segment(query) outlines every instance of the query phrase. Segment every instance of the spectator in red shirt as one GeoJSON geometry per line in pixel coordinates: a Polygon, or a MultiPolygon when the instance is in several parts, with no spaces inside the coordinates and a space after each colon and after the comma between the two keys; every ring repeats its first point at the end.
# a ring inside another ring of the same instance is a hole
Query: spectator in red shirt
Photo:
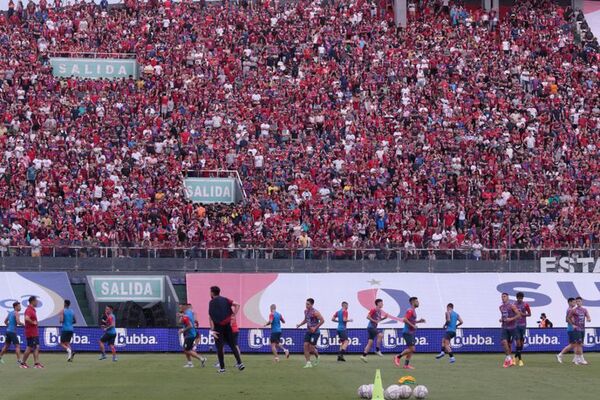
{"type": "Polygon", "coordinates": [[[27,360],[32,352],[33,353],[34,361],[34,368],[41,369],[45,367],[39,362],[39,350],[40,346],[39,339],[39,331],[37,315],[35,308],[39,302],[35,296],[30,296],[28,302],[28,306],[25,311],[25,333],[27,345],[20,368],[30,368],[27,364],[27,360]]]}

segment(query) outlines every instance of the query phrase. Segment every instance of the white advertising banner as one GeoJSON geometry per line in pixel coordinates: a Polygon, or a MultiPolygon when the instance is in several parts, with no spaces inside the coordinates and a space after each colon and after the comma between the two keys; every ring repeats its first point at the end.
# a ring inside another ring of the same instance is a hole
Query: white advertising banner
{"type": "MultiPolygon", "coordinates": [[[[200,318],[201,326],[207,326],[206,316],[210,285],[220,286],[223,295],[239,302],[242,306],[239,319],[240,327],[253,328],[262,326],[268,318],[270,305],[275,304],[286,320],[288,329],[303,320],[304,302],[309,297],[315,298],[315,308],[321,312],[326,321],[325,327],[333,328],[337,325],[330,320],[342,301],[348,301],[350,318],[354,320],[347,328],[362,328],[367,326],[366,314],[373,305],[376,298],[384,299],[384,310],[393,317],[402,318],[408,306],[408,298],[415,295],[420,301],[418,317],[427,319],[424,328],[442,328],[447,303],[454,303],[456,311],[463,317],[465,327],[499,327],[499,309],[501,293],[507,291],[513,301],[517,292],[522,291],[532,310],[532,316],[528,322],[529,326],[536,326],[541,313],[545,313],[557,328],[566,326],[565,317],[568,297],[582,296],[592,318],[592,327],[600,324],[600,276],[590,274],[490,273],[465,273],[461,274],[429,273],[384,273],[378,274],[360,273],[286,274],[238,274],[196,273],[187,275],[188,298],[200,318]]],[[[401,327],[402,323],[392,319],[381,327],[401,327]]]]}

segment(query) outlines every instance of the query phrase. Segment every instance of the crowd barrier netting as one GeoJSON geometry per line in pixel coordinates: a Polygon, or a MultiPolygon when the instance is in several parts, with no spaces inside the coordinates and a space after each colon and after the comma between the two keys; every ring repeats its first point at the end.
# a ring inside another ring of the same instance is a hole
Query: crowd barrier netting
{"type": "MultiPolygon", "coordinates": [[[[177,352],[182,350],[183,339],[179,334],[177,328],[117,328],[116,346],[119,352],[177,352]]],[[[500,336],[502,331],[498,328],[458,328],[457,337],[452,340],[453,348],[458,352],[501,352],[500,336]]],[[[559,352],[567,343],[567,333],[564,328],[554,329],[532,329],[527,330],[525,351],[534,352],[559,352]]],[[[270,329],[241,329],[239,336],[239,347],[243,353],[270,353],[270,329]]],[[[98,351],[98,341],[103,333],[100,328],[82,327],[76,328],[72,343],[75,351],[98,351]]],[[[431,353],[438,352],[445,333],[444,329],[421,329],[416,335],[418,352],[431,353]]],[[[382,352],[387,353],[396,353],[405,347],[401,329],[383,329],[382,352]]],[[[60,329],[53,327],[40,328],[40,343],[42,351],[63,351],[59,345],[60,329]]],[[[282,344],[293,353],[302,353],[305,330],[283,329],[282,344]]],[[[322,329],[317,345],[321,353],[337,353],[339,344],[335,329],[322,329]]],[[[349,342],[348,353],[361,353],[368,339],[367,329],[348,329],[349,342]]],[[[586,351],[600,351],[600,328],[587,328],[584,337],[584,346],[586,351]]],[[[200,329],[200,352],[215,351],[214,340],[207,329],[200,329]]],[[[5,327],[1,327],[0,345],[4,344],[5,327]]],[[[23,347],[25,342],[21,328],[18,333],[23,347]]]]}

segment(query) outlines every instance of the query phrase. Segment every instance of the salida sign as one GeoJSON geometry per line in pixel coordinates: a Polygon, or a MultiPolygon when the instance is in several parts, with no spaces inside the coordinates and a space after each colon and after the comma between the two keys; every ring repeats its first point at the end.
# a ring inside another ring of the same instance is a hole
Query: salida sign
{"type": "Polygon", "coordinates": [[[54,76],[64,78],[70,77],[96,79],[112,79],[133,77],[138,78],[138,71],[136,59],[110,59],[88,58],[71,58],[51,57],[50,62],[54,76]]]}
{"type": "Polygon", "coordinates": [[[164,301],[164,276],[88,276],[88,281],[96,302],[109,302],[132,301],[143,302],[164,301]]]}
{"type": "Polygon", "coordinates": [[[545,273],[548,272],[559,272],[573,273],[577,272],[586,273],[600,273],[600,258],[588,257],[572,257],[567,256],[563,257],[540,257],[540,271],[545,273]]]}

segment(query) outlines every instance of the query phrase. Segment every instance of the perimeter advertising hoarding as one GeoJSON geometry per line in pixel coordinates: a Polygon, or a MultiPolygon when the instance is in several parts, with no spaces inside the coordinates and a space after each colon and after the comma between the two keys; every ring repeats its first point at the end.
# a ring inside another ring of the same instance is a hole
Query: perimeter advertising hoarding
{"type": "Polygon", "coordinates": [[[33,295],[38,298],[37,315],[40,326],[50,326],[59,324],[59,318],[65,299],[71,300],[71,308],[74,312],[79,325],[86,325],[83,317],[66,273],[62,272],[0,272],[0,324],[3,324],[7,314],[12,308],[13,302],[20,302],[24,311],[28,304],[29,297],[33,295]]]}
{"type": "MultiPolygon", "coordinates": [[[[143,328],[133,329],[117,328],[116,348],[118,352],[178,352],[182,350],[183,339],[179,334],[177,328],[143,328]]],[[[457,330],[457,337],[452,340],[452,345],[456,352],[482,352],[501,353],[500,337],[501,331],[497,328],[466,328],[457,330]]],[[[526,341],[525,352],[559,352],[567,342],[566,329],[529,329],[526,341]]],[[[242,353],[270,353],[269,329],[245,329],[240,330],[239,345],[242,353]]],[[[81,328],[76,327],[71,344],[76,352],[98,351],[98,341],[102,334],[102,329],[89,327],[81,328]]],[[[444,329],[425,329],[417,332],[417,348],[419,352],[438,353],[444,333],[444,329]]],[[[393,354],[402,350],[406,346],[400,329],[383,329],[382,352],[393,354]]],[[[64,351],[59,345],[60,329],[53,327],[40,328],[40,342],[42,351],[64,351]]],[[[284,329],[282,335],[282,342],[292,353],[302,353],[305,330],[284,329]]],[[[317,345],[320,353],[338,353],[339,343],[334,329],[322,329],[317,345]]],[[[350,329],[348,333],[350,342],[348,349],[349,353],[361,353],[368,339],[367,329],[350,329]]],[[[584,338],[585,351],[600,351],[600,329],[591,328],[586,330],[584,338]]],[[[199,351],[205,353],[215,350],[215,344],[207,329],[201,329],[199,351]]],[[[4,344],[4,336],[5,328],[0,328],[0,346],[4,344]]],[[[19,328],[19,337],[24,344],[23,330],[19,328]]]]}
{"type": "MultiPolygon", "coordinates": [[[[424,328],[438,328],[444,325],[446,303],[454,303],[455,309],[463,318],[465,327],[498,328],[500,298],[501,292],[507,292],[513,300],[517,292],[522,291],[532,310],[529,326],[533,326],[543,311],[557,328],[565,326],[566,298],[581,295],[593,321],[600,321],[600,276],[591,274],[481,273],[446,274],[442,273],[341,273],[295,274],[289,273],[245,274],[192,273],[186,277],[188,297],[199,317],[201,326],[208,326],[207,313],[210,285],[220,286],[223,295],[239,302],[242,306],[238,320],[243,328],[261,328],[268,319],[270,305],[274,303],[291,326],[303,320],[304,303],[307,297],[315,298],[315,308],[321,312],[326,322],[325,327],[334,329],[336,325],[330,318],[339,308],[342,301],[348,301],[350,318],[355,321],[349,324],[348,328],[364,328],[367,324],[366,313],[373,307],[375,298],[384,299],[384,310],[393,317],[402,318],[409,305],[408,298],[415,295],[421,300],[417,316],[427,319],[424,328]]],[[[388,320],[381,324],[381,328],[399,328],[403,323],[393,320],[388,320]]]]}

